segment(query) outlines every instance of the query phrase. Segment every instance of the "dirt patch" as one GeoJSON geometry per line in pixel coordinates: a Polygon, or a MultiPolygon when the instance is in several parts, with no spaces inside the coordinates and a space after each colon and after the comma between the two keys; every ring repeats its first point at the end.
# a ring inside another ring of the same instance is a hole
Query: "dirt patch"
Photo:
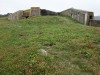
{"type": "Polygon", "coordinates": [[[95,42],[88,42],[87,45],[88,48],[92,49],[96,48],[100,48],[100,44],[99,44],[95,42]]]}
{"type": "Polygon", "coordinates": [[[0,54],[0,60],[2,60],[4,56],[3,54],[0,54]]]}

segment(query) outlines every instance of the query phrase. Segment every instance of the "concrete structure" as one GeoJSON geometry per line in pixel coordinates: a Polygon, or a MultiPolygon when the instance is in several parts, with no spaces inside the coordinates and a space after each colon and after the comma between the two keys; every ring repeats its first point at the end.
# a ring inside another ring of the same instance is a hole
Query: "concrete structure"
{"type": "Polygon", "coordinates": [[[31,7],[30,14],[30,16],[34,16],[32,15],[36,16],[40,16],[41,12],[40,14],[40,7],[31,7]]]}
{"type": "Polygon", "coordinates": [[[30,9],[25,10],[23,11],[23,15],[20,17],[27,18],[30,16],[30,9]]]}
{"type": "Polygon", "coordinates": [[[89,25],[89,20],[93,19],[94,15],[94,13],[89,11],[80,10],[78,9],[71,8],[66,10],[65,10],[61,12],[60,13],[60,14],[65,16],[69,16],[83,24],[88,25],[89,25]]]}
{"type": "Polygon", "coordinates": [[[90,20],[89,26],[90,25],[91,26],[100,27],[100,20],[90,20]]]}
{"type": "Polygon", "coordinates": [[[83,24],[87,25],[100,27],[100,20],[94,20],[94,13],[93,12],[81,10],[72,8],[65,10],[61,12],[58,12],[58,13],[48,10],[44,9],[40,9],[40,7],[31,7],[30,9],[17,11],[17,12],[9,14],[8,19],[13,21],[14,20],[19,20],[24,18],[28,18],[30,16],[38,16],[42,15],[43,16],[48,15],[52,16],[50,15],[58,15],[69,16],[83,24]]]}
{"type": "Polygon", "coordinates": [[[22,15],[23,15],[23,11],[21,10],[19,11],[18,11],[14,13],[9,14],[8,19],[11,20],[18,20],[23,18],[22,15]]]}
{"type": "Polygon", "coordinates": [[[8,17],[9,20],[19,20],[24,18],[28,18],[30,16],[34,16],[32,15],[36,16],[40,16],[40,8],[38,7],[31,7],[30,9],[26,10],[21,10],[14,13],[11,13],[8,17]]]}
{"type": "Polygon", "coordinates": [[[14,13],[11,13],[8,17],[9,20],[19,20],[24,18],[28,18],[30,16],[37,16],[44,15],[42,16],[47,15],[56,15],[58,13],[48,10],[44,9],[40,9],[40,7],[32,7],[29,9],[25,10],[21,10],[14,13]]]}
{"type": "Polygon", "coordinates": [[[56,12],[44,9],[41,9],[41,14],[42,16],[49,15],[57,15],[57,13],[56,12]]]}

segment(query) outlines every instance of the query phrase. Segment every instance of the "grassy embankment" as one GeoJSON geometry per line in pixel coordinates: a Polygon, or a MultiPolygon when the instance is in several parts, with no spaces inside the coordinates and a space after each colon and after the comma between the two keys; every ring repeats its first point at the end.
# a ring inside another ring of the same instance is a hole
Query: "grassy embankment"
{"type": "Polygon", "coordinates": [[[91,27],[83,25],[79,23],[68,18],[56,16],[51,16],[53,17],[47,16],[43,16],[45,17],[39,16],[41,17],[32,17],[28,19],[24,19],[19,21],[12,21],[14,22],[9,21],[5,18],[0,18],[0,75],[46,75],[100,75],[100,28],[91,27]],[[40,51],[41,49],[45,49],[43,50],[47,51],[47,56],[43,55],[40,51]]]}

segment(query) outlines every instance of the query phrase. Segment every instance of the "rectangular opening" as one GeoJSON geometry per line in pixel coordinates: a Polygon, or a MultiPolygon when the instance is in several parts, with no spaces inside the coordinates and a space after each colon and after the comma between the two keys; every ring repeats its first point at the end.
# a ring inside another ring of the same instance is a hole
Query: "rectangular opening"
{"type": "Polygon", "coordinates": [[[93,16],[91,15],[90,14],[89,19],[93,19],[93,16]]]}

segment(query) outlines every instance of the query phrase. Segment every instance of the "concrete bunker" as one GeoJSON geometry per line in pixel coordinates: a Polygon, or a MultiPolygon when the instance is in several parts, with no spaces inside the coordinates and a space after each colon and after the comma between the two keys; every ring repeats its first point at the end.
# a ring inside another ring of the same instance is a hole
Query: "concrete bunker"
{"type": "Polygon", "coordinates": [[[80,10],[78,9],[71,8],[66,10],[65,10],[61,12],[61,15],[68,16],[69,16],[83,24],[88,25],[89,25],[89,20],[93,19],[94,15],[94,13],[89,11],[80,10]]]}
{"type": "Polygon", "coordinates": [[[38,16],[43,15],[41,16],[50,15],[57,15],[57,13],[49,10],[44,9],[40,9],[40,7],[32,7],[29,9],[25,10],[21,10],[14,13],[11,13],[8,17],[9,20],[17,20],[27,18],[31,16],[38,16]]]}
{"type": "Polygon", "coordinates": [[[25,10],[21,10],[10,14],[8,17],[9,20],[18,20],[22,19],[27,18],[30,16],[40,16],[40,7],[32,7],[29,9],[25,10]]]}

